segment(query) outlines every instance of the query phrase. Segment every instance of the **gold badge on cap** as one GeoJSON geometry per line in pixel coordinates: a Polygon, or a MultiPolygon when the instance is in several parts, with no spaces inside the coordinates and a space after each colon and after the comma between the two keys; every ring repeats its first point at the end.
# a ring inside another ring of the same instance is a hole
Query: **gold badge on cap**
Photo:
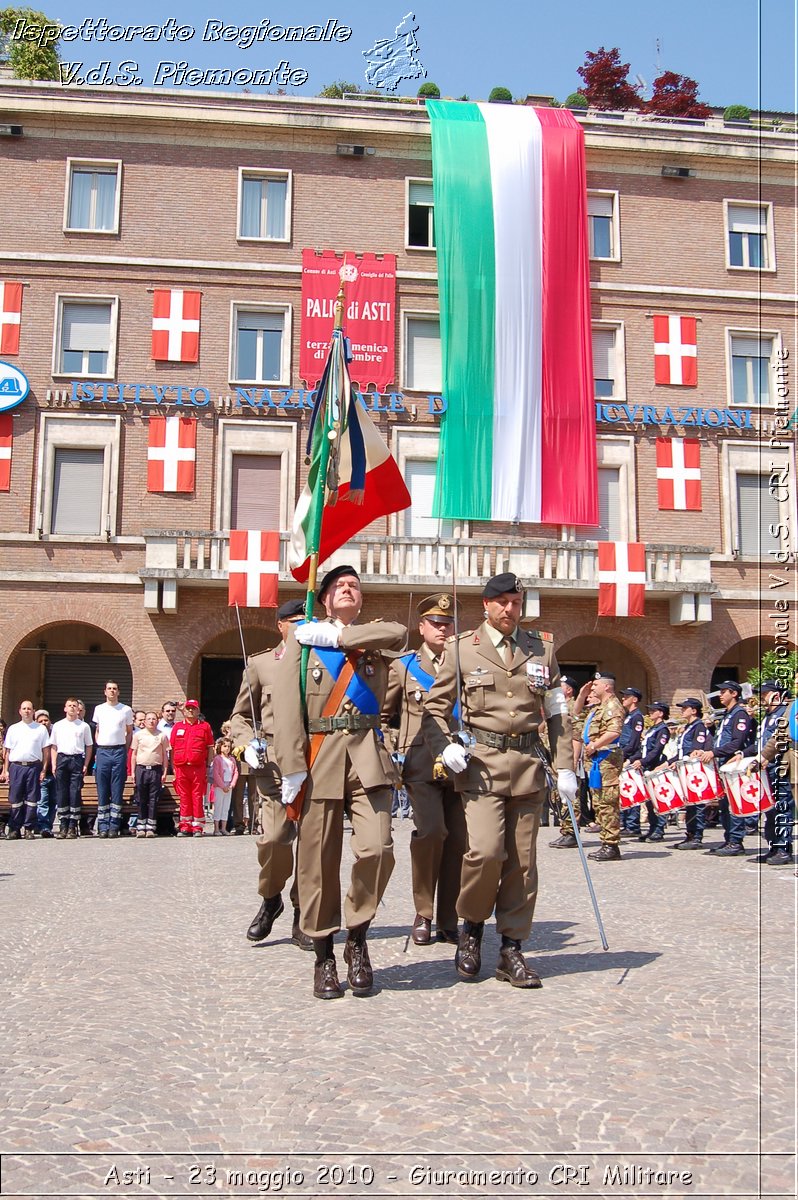
{"type": "Polygon", "coordinates": [[[438,606],[441,610],[446,611],[451,607],[451,601],[449,596],[445,594],[441,594],[438,599],[438,606]]]}

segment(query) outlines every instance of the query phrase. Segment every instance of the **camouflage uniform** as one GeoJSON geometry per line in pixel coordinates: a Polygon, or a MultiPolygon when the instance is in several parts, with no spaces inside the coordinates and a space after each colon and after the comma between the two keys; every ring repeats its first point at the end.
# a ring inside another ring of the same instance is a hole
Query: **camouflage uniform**
{"type": "MultiPolygon", "coordinates": [[[[598,765],[601,779],[601,787],[590,784],[591,799],[599,827],[601,844],[618,846],[620,842],[620,813],[619,776],[623,760],[622,750],[617,745],[612,747],[598,765]]],[[[591,742],[610,732],[619,737],[626,713],[616,695],[610,694],[593,711],[587,735],[583,732],[582,741],[587,737],[591,742]]],[[[594,760],[586,758],[586,767],[594,765],[594,760]]]]}

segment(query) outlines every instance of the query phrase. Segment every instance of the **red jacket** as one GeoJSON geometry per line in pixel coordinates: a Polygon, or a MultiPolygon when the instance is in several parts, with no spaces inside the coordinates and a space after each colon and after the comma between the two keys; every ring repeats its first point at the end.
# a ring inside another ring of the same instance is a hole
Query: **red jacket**
{"type": "Polygon", "coordinates": [[[205,721],[201,720],[193,724],[183,721],[176,723],[171,731],[170,740],[173,751],[173,762],[175,766],[189,765],[194,766],[206,766],[208,761],[208,748],[214,746],[214,737],[210,725],[205,721]]]}

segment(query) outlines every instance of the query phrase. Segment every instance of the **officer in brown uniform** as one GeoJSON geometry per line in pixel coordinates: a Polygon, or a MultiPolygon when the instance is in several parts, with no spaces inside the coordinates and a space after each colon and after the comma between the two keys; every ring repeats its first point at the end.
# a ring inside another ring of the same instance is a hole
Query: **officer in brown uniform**
{"type": "Polygon", "coordinates": [[[355,626],[362,604],[361,582],[353,566],[339,566],[325,574],[317,594],[329,620],[298,625],[289,635],[277,678],[279,701],[274,712],[276,758],[282,772],[282,803],[292,805],[306,784],[299,825],[298,878],[302,929],[313,939],[316,956],[313,996],[327,1000],[341,995],[333,949],[334,934],[341,928],[340,869],[345,811],[351,821],[354,862],[344,908],[348,936],[343,956],[348,966],[348,980],[355,995],[368,995],[374,982],[366,941],[367,931],[392,872],[394,860],[391,826],[391,788],[399,777],[379,731],[381,707],[385,697],[389,665],[382,652],[402,649],[408,632],[399,624],[381,621],[355,626]],[[305,683],[305,713],[300,690],[301,646],[311,646],[305,683]]]}
{"type": "Polygon", "coordinates": [[[469,631],[448,642],[440,672],[428,696],[421,728],[433,754],[453,773],[464,803],[469,845],[464,857],[457,911],[464,922],[454,963],[462,978],[473,979],[479,973],[484,922],[495,909],[497,929],[503,941],[495,977],[521,989],[541,987],[541,979],[525,962],[520,945],[530,932],[537,891],[536,839],[546,792],[545,767],[535,752],[540,721],[545,717],[561,794],[566,787],[573,799],[576,791],[570,721],[561,688],[552,635],[519,628],[524,588],[514,573],[503,573],[489,580],[483,591],[485,622],[475,631],[469,631]],[[472,754],[449,730],[457,700],[462,705],[462,722],[474,740],[472,754]]]}
{"type": "MultiPolygon", "coordinates": [[[[277,670],[285,651],[285,638],[294,623],[304,620],[305,603],[297,598],[283,603],[276,611],[277,626],[282,640],[275,648],[249,658],[230,720],[230,734],[237,757],[246,755],[251,807],[254,803],[254,789],[259,797],[261,834],[256,843],[260,870],[258,888],[262,900],[261,907],[247,930],[247,939],[261,942],[268,937],[275,921],[284,911],[282,892],[294,869],[293,844],[296,832],[295,823],[287,819],[281,800],[281,776],[273,756],[269,757],[269,744],[273,742],[273,700],[277,670]],[[260,722],[258,730],[252,729],[253,709],[260,722]]],[[[300,928],[297,882],[295,877],[290,896],[293,907],[292,942],[304,950],[312,950],[312,941],[300,928]]]]}
{"type": "Polygon", "coordinates": [[[600,848],[588,856],[597,861],[611,861],[620,859],[620,806],[619,775],[622,765],[623,755],[618,743],[625,716],[624,710],[615,693],[615,676],[611,672],[599,670],[595,674],[587,701],[596,703],[585,719],[582,736],[586,766],[590,769],[588,779],[594,811],[600,828],[600,848]]]}
{"type": "Polygon", "coordinates": [[[454,629],[454,606],[452,596],[446,593],[437,593],[418,603],[419,631],[423,640],[420,649],[403,655],[391,664],[387,694],[382,714],[386,736],[391,737],[402,766],[403,782],[410,796],[415,826],[410,843],[413,894],[416,913],[411,936],[415,945],[429,945],[432,940],[431,927],[437,890],[437,941],[458,944],[456,903],[459,892],[462,861],[467,839],[462,801],[445,772],[440,780],[434,780],[432,755],[421,733],[421,721],[425,699],[438,673],[446,639],[454,629]],[[398,715],[399,731],[385,728],[398,715]]]}

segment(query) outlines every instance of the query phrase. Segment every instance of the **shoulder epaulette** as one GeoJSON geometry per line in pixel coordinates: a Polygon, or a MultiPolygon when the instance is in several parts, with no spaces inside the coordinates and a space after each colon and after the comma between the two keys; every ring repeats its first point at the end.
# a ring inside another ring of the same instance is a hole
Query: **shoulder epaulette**
{"type": "Polygon", "coordinates": [[[461,640],[471,636],[474,632],[474,630],[467,630],[463,631],[459,631],[458,634],[453,634],[446,638],[446,643],[452,643],[456,640],[461,640]]]}
{"type": "Polygon", "coordinates": [[[554,637],[552,633],[535,629],[530,629],[526,631],[530,636],[535,637],[543,641],[553,643],[554,637]]]}

